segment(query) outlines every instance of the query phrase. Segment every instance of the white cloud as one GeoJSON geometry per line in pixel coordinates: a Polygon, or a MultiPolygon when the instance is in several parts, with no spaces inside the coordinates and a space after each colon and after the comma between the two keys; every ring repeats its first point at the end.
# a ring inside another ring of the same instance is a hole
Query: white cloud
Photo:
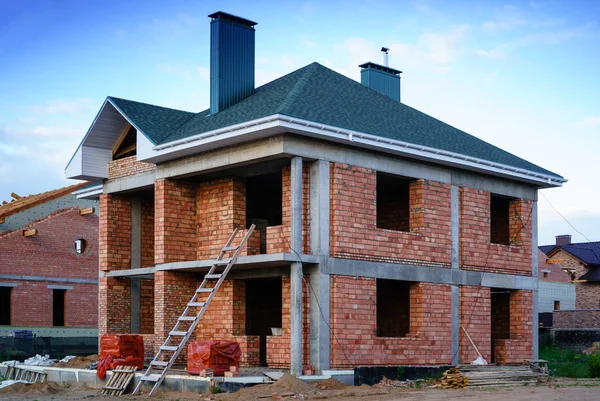
{"type": "Polygon", "coordinates": [[[481,30],[492,33],[514,29],[525,25],[529,22],[524,16],[521,10],[517,7],[509,5],[506,5],[496,12],[496,17],[492,20],[484,22],[481,26],[481,30]]]}
{"type": "Polygon", "coordinates": [[[578,122],[578,124],[582,125],[586,127],[593,127],[600,126],[600,116],[588,116],[578,122]]]}
{"type": "Polygon", "coordinates": [[[210,68],[202,66],[200,66],[196,68],[196,71],[201,78],[207,81],[211,80],[210,79],[210,68]]]}
{"type": "Polygon", "coordinates": [[[36,112],[51,114],[66,113],[73,114],[78,113],[89,110],[92,107],[93,103],[92,99],[86,98],[79,98],[77,99],[72,99],[68,100],[62,99],[56,99],[48,100],[45,104],[37,106],[33,106],[30,108],[36,112]]]}
{"type": "Polygon", "coordinates": [[[474,50],[473,53],[479,56],[490,59],[497,60],[503,60],[507,59],[508,55],[506,51],[506,46],[502,45],[494,48],[488,49],[490,50],[478,49],[474,50]]]}

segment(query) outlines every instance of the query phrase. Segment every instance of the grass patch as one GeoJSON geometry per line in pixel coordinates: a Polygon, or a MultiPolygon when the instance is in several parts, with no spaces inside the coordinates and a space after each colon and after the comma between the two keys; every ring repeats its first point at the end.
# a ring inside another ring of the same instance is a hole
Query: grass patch
{"type": "Polygon", "coordinates": [[[550,376],[576,378],[590,378],[590,362],[593,356],[576,353],[578,352],[565,349],[561,349],[556,347],[543,347],[540,351],[540,358],[548,361],[549,371],[550,376]]]}

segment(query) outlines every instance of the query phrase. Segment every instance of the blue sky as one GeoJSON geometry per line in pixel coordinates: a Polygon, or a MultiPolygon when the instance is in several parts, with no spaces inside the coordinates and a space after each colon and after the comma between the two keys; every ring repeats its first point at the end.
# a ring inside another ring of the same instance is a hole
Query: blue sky
{"type": "MultiPolygon", "coordinates": [[[[22,195],[45,191],[70,183],[64,177],[64,168],[108,95],[197,112],[208,107],[209,14],[220,9],[256,21],[256,78],[257,86],[315,61],[359,81],[359,64],[366,61],[381,62],[380,46],[390,47],[390,66],[402,70],[402,98],[403,102],[570,179],[563,188],[542,191],[552,204],[580,231],[591,240],[600,240],[600,190],[596,182],[600,163],[597,156],[600,145],[600,2],[592,0],[536,1],[454,1],[450,0],[362,1],[156,1],[0,1],[0,200],[8,200],[12,191],[22,195]]],[[[556,234],[573,234],[574,241],[585,241],[539,196],[540,244],[552,243],[556,234]]]]}

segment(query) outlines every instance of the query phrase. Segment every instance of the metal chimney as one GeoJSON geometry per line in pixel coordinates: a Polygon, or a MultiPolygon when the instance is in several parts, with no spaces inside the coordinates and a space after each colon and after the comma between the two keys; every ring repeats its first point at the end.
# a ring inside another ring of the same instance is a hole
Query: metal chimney
{"type": "MultiPolygon", "coordinates": [[[[378,92],[391,98],[396,101],[400,102],[400,77],[401,71],[385,66],[380,65],[372,62],[368,62],[358,66],[361,68],[361,83],[366,86],[378,92]]],[[[387,53],[384,51],[384,57],[387,63],[387,53]]]]}
{"type": "Polygon", "coordinates": [[[385,67],[389,67],[389,48],[383,47],[381,48],[381,52],[383,52],[383,63],[385,67]]]}
{"type": "Polygon", "coordinates": [[[211,19],[210,38],[210,113],[215,114],[237,103],[253,94],[255,82],[255,22],[220,11],[209,15],[211,19]]]}
{"type": "Polygon", "coordinates": [[[554,238],[556,238],[556,245],[567,245],[571,244],[572,235],[558,235],[554,238]]]}

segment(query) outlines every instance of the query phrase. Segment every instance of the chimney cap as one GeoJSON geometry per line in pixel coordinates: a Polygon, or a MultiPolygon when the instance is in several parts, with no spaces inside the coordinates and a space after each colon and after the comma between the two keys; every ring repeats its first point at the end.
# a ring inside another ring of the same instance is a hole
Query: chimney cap
{"type": "Polygon", "coordinates": [[[566,234],[562,235],[557,235],[555,236],[556,240],[556,245],[567,245],[571,244],[571,242],[572,236],[569,234],[566,234]]]}
{"type": "Polygon", "coordinates": [[[216,12],[211,14],[207,16],[214,20],[218,19],[231,21],[245,26],[252,27],[258,24],[250,20],[221,11],[216,12]]]}
{"type": "Polygon", "coordinates": [[[371,68],[383,71],[394,75],[398,75],[402,73],[402,71],[394,69],[395,68],[388,67],[375,63],[369,61],[360,65],[359,66],[359,67],[364,69],[369,68],[371,68]]]}

